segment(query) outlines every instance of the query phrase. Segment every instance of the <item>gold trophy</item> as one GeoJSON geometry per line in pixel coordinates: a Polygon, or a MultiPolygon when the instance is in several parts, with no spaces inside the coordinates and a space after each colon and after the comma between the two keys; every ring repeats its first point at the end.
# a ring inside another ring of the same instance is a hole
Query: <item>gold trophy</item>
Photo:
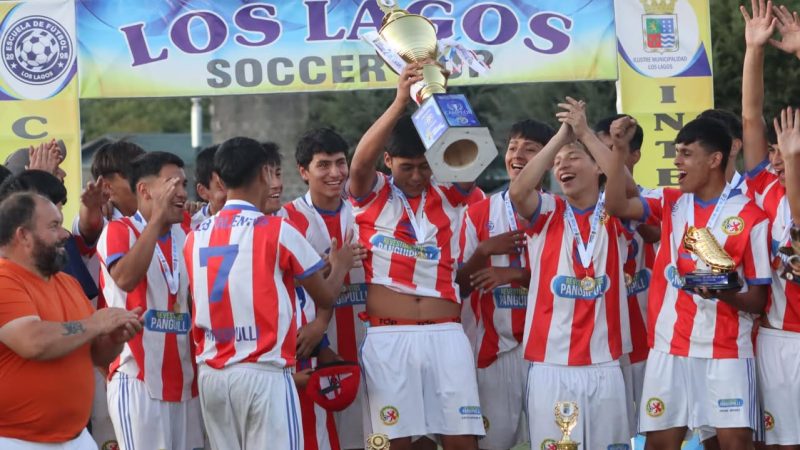
{"type": "Polygon", "coordinates": [[[370,435],[367,439],[367,450],[386,450],[390,449],[390,440],[386,434],[379,433],[375,433],[370,435]]]}
{"type": "Polygon", "coordinates": [[[447,77],[438,62],[438,48],[435,25],[425,17],[399,8],[394,0],[379,0],[378,3],[385,14],[378,34],[383,42],[379,44],[373,43],[379,54],[396,73],[402,69],[392,58],[398,56],[406,63],[422,63],[422,87],[416,95],[420,107],[411,117],[426,149],[425,155],[437,180],[447,182],[472,182],[491,163],[498,153],[488,128],[481,125],[465,96],[458,94],[446,94],[447,77]]]}
{"type": "Polygon", "coordinates": [[[697,228],[690,226],[685,235],[683,244],[686,249],[695,255],[712,270],[698,270],[684,276],[683,289],[689,290],[704,287],[710,290],[737,290],[741,288],[741,284],[738,274],[735,270],[735,263],[707,228],[697,228]]]}
{"type": "Polygon", "coordinates": [[[577,424],[579,409],[577,403],[573,401],[560,401],[555,403],[554,414],[555,412],[555,421],[562,433],[561,440],[555,443],[557,450],[578,450],[579,442],[572,441],[570,437],[571,432],[577,424]]]}
{"type": "Polygon", "coordinates": [[[793,227],[790,230],[791,241],[790,245],[779,248],[779,252],[786,258],[782,258],[785,262],[784,268],[781,277],[789,281],[800,283],[800,227],[793,227]]]}

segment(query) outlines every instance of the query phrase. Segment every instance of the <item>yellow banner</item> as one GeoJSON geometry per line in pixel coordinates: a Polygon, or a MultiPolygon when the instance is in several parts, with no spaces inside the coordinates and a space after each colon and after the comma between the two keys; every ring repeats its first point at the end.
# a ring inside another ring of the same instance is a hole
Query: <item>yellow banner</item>
{"type": "Polygon", "coordinates": [[[642,157],[635,170],[634,176],[639,184],[649,187],[673,186],[677,184],[676,171],[673,162],[675,155],[674,138],[682,126],[696,117],[701,112],[714,106],[709,6],[707,0],[615,0],[618,47],[619,79],[618,84],[618,111],[634,116],[644,130],[644,140],[641,151],[642,157]]]}
{"type": "Polygon", "coordinates": [[[60,167],[68,174],[65,182],[70,200],[64,208],[65,224],[68,228],[78,211],[81,188],[81,167],[80,130],[78,106],[77,53],[75,26],[75,6],[73,0],[39,0],[35,1],[16,1],[0,3],[0,51],[2,55],[0,63],[0,164],[15,150],[55,139],[63,139],[67,149],[67,157],[60,167]]]}

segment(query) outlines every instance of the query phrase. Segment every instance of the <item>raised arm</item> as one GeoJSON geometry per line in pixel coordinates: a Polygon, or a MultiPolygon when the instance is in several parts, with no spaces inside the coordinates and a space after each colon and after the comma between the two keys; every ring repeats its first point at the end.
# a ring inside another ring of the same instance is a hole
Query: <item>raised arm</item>
{"type": "Polygon", "coordinates": [[[102,208],[109,200],[109,194],[103,190],[103,180],[101,175],[95,182],[89,181],[81,196],[78,227],[81,236],[87,244],[91,245],[95,243],[102,232],[105,223],[102,208]]]}
{"type": "Polygon", "coordinates": [[[778,140],[778,144],[781,150],[781,154],[784,159],[785,173],[785,184],[787,200],[791,211],[793,224],[800,224],[800,110],[793,110],[793,108],[788,108],[781,111],[780,118],[780,122],[777,118],[773,121],[778,140]]]}
{"type": "Polygon", "coordinates": [[[777,7],[773,7],[773,12],[777,20],[776,26],[781,37],[781,41],[771,39],[769,41],[771,45],[787,53],[795,56],[800,60],[800,19],[797,12],[790,12],[784,5],[777,7]]]}
{"type": "Polygon", "coordinates": [[[748,173],[755,169],[768,157],[768,143],[766,137],[766,127],[763,117],[764,93],[764,78],[763,74],[764,58],[764,49],[774,32],[777,20],[773,18],[771,1],[766,3],[762,0],[753,0],[752,18],[743,5],[739,7],[745,22],[745,36],[746,48],[743,66],[742,89],[742,110],[743,142],[745,169],[748,173]]]}
{"type": "Polygon", "coordinates": [[[622,117],[614,122],[610,130],[614,144],[615,150],[607,153],[611,155],[610,159],[611,167],[606,173],[605,200],[605,206],[608,214],[622,219],[633,220],[639,220],[644,216],[645,210],[637,190],[635,194],[630,190],[631,183],[635,187],[632,175],[625,166],[625,152],[617,151],[617,147],[623,143],[635,127],[635,121],[628,117],[622,117]]]}
{"type": "Polygon", "coordinates": [[[422,66],[418,64],[408,64],[400,75],[395,99],[385,112],[377,119],[362,137],[357,146],[350,166],[349,187],[350,194],[355,197],[361,197],[367,194],[374,184],[376,176],[376,165],[383,153],[385,146],[396,123],[405,112],[408,104],[411,99],[410,88],[414,83],[422,80],[422,66]]]}
{"type": "Polygon", "coordinates": [[[543,149],[530,160],[509,187],[509,196],[518,214],[528,220],[539,207],[540,198],[537,189],[546,173],[552,166],[556,155],[563,146],[568,144],[574,139],[569,125],[563,124],[554,137],[545,145],[543,149]]]}

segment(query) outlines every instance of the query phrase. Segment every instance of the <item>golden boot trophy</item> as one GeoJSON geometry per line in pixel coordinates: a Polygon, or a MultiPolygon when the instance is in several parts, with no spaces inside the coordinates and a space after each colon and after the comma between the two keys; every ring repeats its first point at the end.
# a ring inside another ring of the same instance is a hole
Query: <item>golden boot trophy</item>
{"type": "Polygon", "coordinates": [[[394,59],[397,55],[406,63],[419,63],[423,65],[423,78],[422,87],[416,95],[420,107],[411,117],[426,149],[425,155],[436,179],[445,182],[472,182],[493,161],[498,152],[489,130],[481,125],[465,96],[458,94],[446,94],[447,78],[438,62],[438,48],[435,25],[425,17],[399,8],[394,0],[379,0],[378,3],[385,14],[379,33],[381,43],[371,42],[379,54],[396,73],[402,69],[394,59]]]}
{"type": "Polygon", "coordinates": [[[571,432],[577,424],[579,409],[577,403],[573,401],[560,401],[555,404],[554,412],[555,414],[555,421],[562,433],[562,438],[555,444],[557,450],[577,450],[580,443],[571,440],[570,435],[571,432]]]}
{"type": "Polygon", "coordinates": [[[697,256],[699,260],[706,264],[712,270],[697,270],[684,276],[683,289],[689,290],[704,287],[710,290],[739,290],[742,286],[738,274],[735,270],[735,262],[726,252],[707,228],[697,228],[690,226],[685,235],[683,243],[685,249],[697,256]]]}

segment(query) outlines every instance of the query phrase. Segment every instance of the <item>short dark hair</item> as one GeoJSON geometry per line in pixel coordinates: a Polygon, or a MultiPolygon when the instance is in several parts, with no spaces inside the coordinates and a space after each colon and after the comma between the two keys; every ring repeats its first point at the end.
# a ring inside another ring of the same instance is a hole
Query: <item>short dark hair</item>
{"type": "Polygon", "coordinates": [[[12,177],[12,172],[6,167],[4,165],[0,165],[0,184],[10,177],[11,175],[12,177]]]}
{"type": "Polygon", "coordinates": [[[144,149],[135,143],[124,141],[117,141],[105,144],[98,149],[94,154],[90,170],[93,178],[96,179],[102,176],[106,176],[114,174],[119,174],[126,178],[130,178],[131,166],[131,162],[138,157],[145,153],[144,149]]]}
{"type": "Polygon", "coordinates": [[[268,155],[263,145],[252,139],[244,137],[234,137],[223,142],[217,150],[214,159],[214,167],[221,180],[225,183],[226,187],[235,189],[249,184],[257,177],[263,166],[268,164],[268,155]]]}
{"type": "MultiPolygon", "coordinates": [[[[597,122],[594,127],[595,133],[601,133],[610,134],[610,128],[612,123],[616,120],[623,117],[633,117],[626,114],[617,114],[602,119],[597,122]]],[[[630,151],[640,150],[643,142],[643,129],[637,121],[636,126],[636,130],[629,143],[630,151]]]]}
{"type": "Polygon", "coordinates": [[[426,149],[414,125],[410,115],[405,115],[398,120],[391,133],[386,149],[388,154],[393,157],[410,158],[416,158],[424,155],[426,149]]]}
{"type": "Polygon", "coordinates": [[[0,187],[0,200],[19,192],[33,192],[39,194],[48,199],[55,204],[61,203],[66,205],[67,199],[67,190],[62,182],[55,176],[49,172],[38,170],[26,170],[5,180],[0,187]]]}
{"type": "Polygon", "coordinates": [[[0,201],[0,246],[6,246],[11,242],[17,229],[21,227],[30,228],[36,206],[36,194],[31,192],[16,192],[0,201]]]}
{"type": "Polygon", "coordinates": [[[723,123],[728,129],[729,133],[732,137],[732,138],[741,140],[743,137],[743,125],[740,117],[728,110],[718,108],[716,109],[709,109],[704,111],[697,116],[699,118],[708,118],[715,119],[723,123]]]}
{"type": "Polygon", "coordinates": [[[219,145],[212,145],[201,150],[197,155],[195,165],[195,176],[196,182],[207,188],[210,187],[211,178],[214,171],[214,157],[219,145]]]}
{"type": "Polygon", "coordinates": [[[300,139],[296,147],[295,156],[296,162],[300,167],[308,168],[315,154],[324,153],[328,155],[339,153],[344,153],[346,156],[349,146],[343,137],[331,128],[321,128],[307,131],[300,139]]]}
{"type": "Polygon", "coordinates": [[[681,144],[688,145],[696,142],[709,153],[718,152],[722,152],[722,162],[721,166],[724,171],[729,157],[732,140],[728,127],[722,122],[716,119],[707,117],[700,117],[689,122],[679,131],[675,141],[676,144],[681,144]]]}
{"type": "Polygon", "coordinates": [[[545,146],[555,134],[555,130],[549,125],[534,119],[525,119],[512,124],[509,134],[509,140],[515,138],[520,138],[530,140],[541,144],[545,146]]]}
{"type": "Polygon", "coordinates": [[[277,143],[270,141],[266,141],[261,143],[262,146],[267,156],[267,165],[271,167],[280,167],[282,163],[282,157],[280,151],[280,147],[277,143]]]}
{"type": "Polygon", "coordinates": [[[128,176],[132,192],[136,194],[136,187],[139,181],[143,178],[151,176],[158,176],[163,167],[167,165],[175,165],[180,168],[184,168],[184,163],[182,159],[176,155],[168,152],[155,151],[145,153],[134,159],[131,163],[131,168],[129,178],[128,176]]]}

